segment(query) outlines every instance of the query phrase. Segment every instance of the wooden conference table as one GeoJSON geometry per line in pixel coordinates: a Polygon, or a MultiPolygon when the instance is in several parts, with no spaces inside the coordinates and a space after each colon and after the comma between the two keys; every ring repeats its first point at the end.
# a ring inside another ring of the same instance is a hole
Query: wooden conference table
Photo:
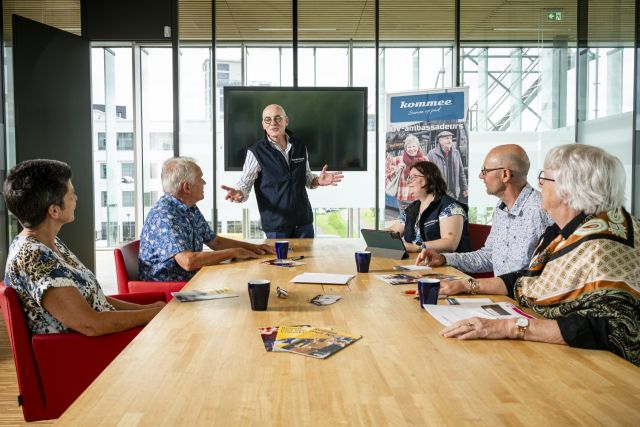
{"type": "Polygon", "coordinates": [[[392,266],[412,262],[373,257],[369,274],[357,274],[348,286],[325,286],[288,283],[289,279],[302,272],[355,273],[354,251],[364,248],[363,240],[292,240],[293,256],[305,255],[305,265],[289,269],[267,265],[255,260],[204,268],[187,284],[187,289],[230,287],[238,293],[240,298],[184,303],[173,300],[73,404],[58,421],[58,425],[106,426],[243,425],[368,425],[634,425],[640,420],[640,368],[608,352],[573,349],[565,346],[519,341],[459,341],[438,336],[442,327],[410,296],[403,292],[411,286],[391,286],[374,276],[392,272],[392,266]],[[364,336],[361,340],[323,361],[294,354],[266,352],[256,328],[263,326],[296,324],[331,327],[364,336]],[[248,279],[269,278],[272,283],[268,312],[252,312],[247,293],[248,279]],[[344,297],[333,305],[319,307],[306,302],[319,293],[338,294],[344,297]],[[277,284],[290,291],[289,299],[275,298],[277,284]]]}

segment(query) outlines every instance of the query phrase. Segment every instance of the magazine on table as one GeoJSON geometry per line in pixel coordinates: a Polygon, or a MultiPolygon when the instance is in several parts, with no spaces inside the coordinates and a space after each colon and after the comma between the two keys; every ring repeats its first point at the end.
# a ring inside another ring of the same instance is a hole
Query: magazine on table
{"type": "MultiPolygon", "coordinates": [[[[271,352],[273,349],[273,343],[275,342],[276,338],[279,328],[279,326],[268,326],[266,327],[259,327],[258,331],[260,334],[265,348],[267,352],[271,352]]],[[[298,325],[295,327],[309,327],[309,325],[298,325]]]]}
{"type": "Polygon", "coordinates": [[[324,359],[339,351],[363,337],[360,335],[354,335],[328,328],[308,327],[295,337],[290,337],[282,341],[278,339],[274,342],[274,351],[284,351],[320,359],[324,359]]]}
{"type": "Polygon", "coordinates": [[[303,333],[312,328],[308,325],[283,325],[278,327],[278,329],[276,337],[272,347],[274,352],[283,351],[283,347],[287,345],[303,333]]]}
{"type": "Polygon", "coordinates": [[[443,281],[462,279],[464,277],[437,273],[416,274],[400,273],[393,273],[395,274],[381,275],[376,276],[386,282],[392,285],[398,285],[417,284],[417,281],[422,278],[430,278],[437,279],[443,281]]]}
{"type": "Polygon", "coordinates": [[[393,267],[394,270],[401,271],[418,271],[431,270],[431,267],[424,265],[397,265],[393,267]]]}
{"type": "Polygon", "coordinates": [[[171,293],[174,298],[181,302],[189,302],[207,300],[229,298],[238,297],[238,295],[234,293],[228,288],[221,288],[217,289],[211,289],[193,290],[174,292],[171,293]]]}
{"type": "Polygon", "coordinates": [[[377,277],[386,282],[392,285],[399,285],[416,284],[418,280],[422,276],[418,275],[414,275],[406,273],[393,273],[395,274],[383,275],[378,275],[377,277]]]}
{"type": "Polygon", "coordinates": [[[264,261],[262,262],[265,264],[283,267],[293,267],[298,266],[305,265],[305,263],[292,259],[273,259],[264,261]]]}

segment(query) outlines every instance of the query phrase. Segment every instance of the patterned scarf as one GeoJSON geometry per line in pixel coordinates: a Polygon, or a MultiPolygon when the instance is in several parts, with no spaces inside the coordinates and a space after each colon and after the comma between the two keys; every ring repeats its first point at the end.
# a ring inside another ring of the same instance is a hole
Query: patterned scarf
{"type": "Polygon", "coordinates": [[[524,276],[516,280],[515,295],[518,302],[549,319],[556,319],[575,314],[587,317],[606,318],[609,326],[609,340],[614,352],[640,367],[640,223],[621,207],[602,214],[586,216],[584,222],[566,239],[560,233],[545,247],[538,246],[524,276]]]}

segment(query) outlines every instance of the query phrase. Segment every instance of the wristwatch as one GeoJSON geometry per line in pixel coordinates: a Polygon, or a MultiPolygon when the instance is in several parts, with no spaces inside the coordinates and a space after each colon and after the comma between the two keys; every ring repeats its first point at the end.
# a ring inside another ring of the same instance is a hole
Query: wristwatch
{"type": "Polygon", "coordinates": [[[524,317],[520,317],[516,319],[516,325],[518,329],[516,338],[522,340],[524,339],[524,336],[529,326],[529,319],[524,317]]]}

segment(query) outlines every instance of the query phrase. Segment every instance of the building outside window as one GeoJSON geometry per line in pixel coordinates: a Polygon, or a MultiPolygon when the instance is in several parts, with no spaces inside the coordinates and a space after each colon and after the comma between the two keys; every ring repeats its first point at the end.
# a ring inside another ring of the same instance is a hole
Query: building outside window
{"type": "Polygon", "coordinates": [[[122,206],[125,207],[134,207],[134,191],[122,191],[122,206]]]}
{"type": "Polygon", "coordinates": [[[127,162],[125,163],[121,163],[121,177],[123,178],[127,177],[131,178],[135,177],[135,170],[134,163],[131,163],[127,162]]]}
{"type": "Polygon", "coordinates": [[[117,132],[117,151],[129,151],[134,149],[134,143],[133,132],[117,132]]]}
{"type": "Polygon", "coordinates": [[[102,207],[106,207],[108,202],[107,191],[102,191],[100,192],[101,196],[101,205],[102,207]]]}
{"type": "Polygon", "coordinates": [[[173,149],[173,132],[150,132],[150,150],[159,150],[168,151],[173,149]]]}
{"type": "Polygon", "coordinates": [[[100,179],[107,179],[107,164],[105,163],[100,163],[100,179]]]}
{"type": "Polygon", "coordinates": [[[106,133],[104,132],[98,132],[98,150],[104,151],[105,149],[106,151],[106,133]]]}

